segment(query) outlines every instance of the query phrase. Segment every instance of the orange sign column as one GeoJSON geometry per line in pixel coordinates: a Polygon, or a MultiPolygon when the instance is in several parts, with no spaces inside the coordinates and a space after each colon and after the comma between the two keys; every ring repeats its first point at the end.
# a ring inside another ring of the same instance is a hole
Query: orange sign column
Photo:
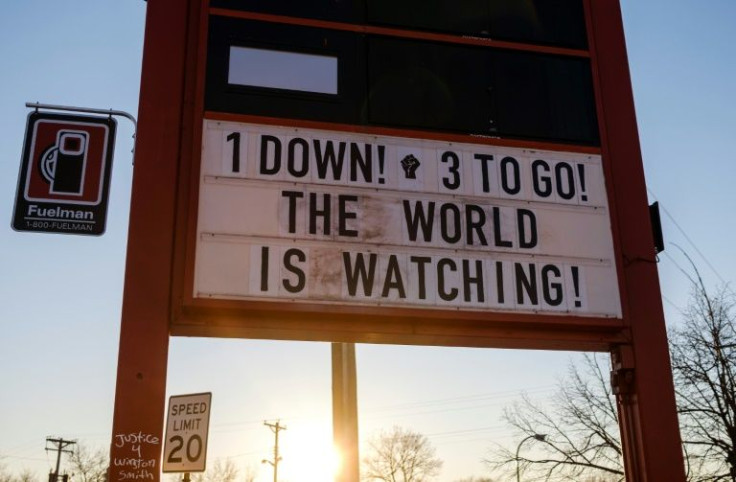
{"type": "Polygon", "coordinates": [[[165,393],[169,332],[171,279],[175,222],[177,166],[180,143],[186,38],[188,17],[186,3],[178,0],[157,0],[148,3],[136,148],[120,340],[109,478],[109,482],[159,480],[165,405],[165,393]]]}

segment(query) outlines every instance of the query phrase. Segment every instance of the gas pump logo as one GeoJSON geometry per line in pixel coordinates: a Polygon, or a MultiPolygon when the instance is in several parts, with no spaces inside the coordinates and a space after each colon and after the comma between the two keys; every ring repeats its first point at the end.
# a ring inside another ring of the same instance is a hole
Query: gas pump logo
{"type": "Polygon", "coordinates": [[[49,201],[64,202],[68,204],[89,205],[98,204],[102,199],[104,181],[108,167],[106,161],[109,131],[107,126],[99,123],[63,122],[40,119],[35,123],[26,174],[24,198],[28,201],[42,202],[49,201]]]}
{"type": "Polygon", "coordinates": [[[43,151],[38,161],[38,166],[43,177],[49,184],[50,188],[49,192],[53,194],[64,194],[78,196],[83,195],[84,179],[87,151],[88,135],[85,131],[59,130],[57,137],[57,142],[43,151]]]}
{"type": "Polygon", "coordinates": [[[116,126],[115,120],[111,117],[99,117],[65,114],[34,112],[28,115],[22,158],[18,180],[12,225],[14,230],[23,231],[91,235],[102,235],[105,229],[116,126]]]}

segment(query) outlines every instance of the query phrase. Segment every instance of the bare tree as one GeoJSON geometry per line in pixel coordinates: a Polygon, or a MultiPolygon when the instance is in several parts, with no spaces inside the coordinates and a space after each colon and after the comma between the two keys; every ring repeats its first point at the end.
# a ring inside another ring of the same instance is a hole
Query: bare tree
{"type": "Polygon", "coordinates": [[[0,465],[0,482],[36,482],[39,480],[37,474],[33,473],[30,469],[23,469],[16,475],[12,474],[4,465],[0,465]]]}
{"type": "Polygon", "coordinates": [[[10,482],[12,481],[12,477],[11,473],[7,470],[6,466],[2,462],[2,458],[0,458],[0,482],[10,482]]]}
{"type": "Polygon", "coordinates": [[[438,475],[444,462],[436,457],[436,452],[425,435],[395,426],[389,431],[383,432],[369,441],[369,453],[363,460],[363,469],[361,479],[368,481],[377,480],[387,482],[425,482],[438,475]]]}
{"type": "MultiPolygon", "coordinates": [[[[204,471],[190,474],[190,478],[192,482],[236,482],[240,473],[232,460],[227,458],[223,459],[217,458],[215,462],[204,471]]],[[[254,482],[256,477],[256,472],[252,466],[248,466],[244,473],[244,477],[240,477],[240,482],[254,482]]],[[[172,473],[165,477],[168,482],[182,482],[183,473],[172,473]]]]}
{"type": "Polygon", "coordinates": [[[204,472],[198,473],[192,476],[192,482],[235,482],[238,475],[238,470],[231,459],[216,459],[213,465],[204,472]]]}
{"type": "MultiPolygon", "coordinates": [[[[681,323],[670,332],[670,350],[688,480],[692,482],[736,481],[736,294],[726,286],[712,293],[708,292],[695,265],[691,262],[695,276],[690,276],[693,291],[681,323]]],[[[505,411],[504,417],[518,432],[520,441],[515,450],[497,446],[486,461],[493,469],[504,469],[508,472],[528,472],[526,480],[564,480],[623,481],[622,455],[615,401],[600,362],[595,356],[587,355],[582,370],[571,365],[569,376],[560,385],[558,393],[549,406],[543,406],[525,397],[505,411]]]]}
{"type": "Polygon", "coordinates": [[[29,469],[23,469],[19,474],[14,480],[18,482],[35,482],[38,480],[36,474],[35,474],[29,469]]]}
{"type": "Polygon", "coordinates": [[[571,364],[566,379],[561,381],[557,392],[547,408],[523,394],[521,400],[504,410],[504,419],[518,432],[520,441],[513,449],[499,445],[492,449],[490,457],[483,461],[491,468],[513,474],[525,473],[525,480],[572,481],[590,480],[623,481],[624,475],[616,404],[608,380],[608,370],[603,368],[601,357],[597,355],[584,355],[582,366],[571,364]]]}
{"type": "Polygon", "coordinates": [[[695,276],[693,283],[693,293],[687,309],[683,314],[683,322],[671,335],[670,346],[682,437],[691,481],[736,481],[736,318],[734,293],[726,287],[720,289],[713,294],[708,293],[694,264],[695,276]]]}
{"type": "Polygon", "coordinates": [[[109,465],[108,451],[101,448],[94,450],[83,444],[79,443],[74,450],[69,456],[68,460],[70,465],[71,478],[73,482],[106,482],[109,465]]]}
{"type": "Polygon", "coordinates": [[[252,464],[250,464],[245,467],[243,475],[242,482],[255,482],[256,478],[258,474],[258,470],[256,466],[252,464]]]}

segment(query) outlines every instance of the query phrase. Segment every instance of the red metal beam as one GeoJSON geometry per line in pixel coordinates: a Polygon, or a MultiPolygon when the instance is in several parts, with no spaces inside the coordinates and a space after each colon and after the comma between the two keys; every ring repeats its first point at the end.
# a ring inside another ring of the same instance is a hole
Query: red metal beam
{"type": "Polygon", "coordinates": [[[603,159],[606,164],[611,208],[614,213],[613,228],[619,249],[624,319],[631,329],[632,344],[614,349],[614,357],[621,362],[621,368],[633,369],[632,393],[618,395],[622,439],[625,455],[627,481],[646,482],[660,481],[684,482],[685,476],[666,332],[657,272],[652,232],[649,219],[647,197],[620,9],[618,0],[588,0],[591,47],[598,101],[598,109],[602,135],[603,159]]]}
{"type": "Polygon", "coordinates": [[[157,0],[148,3],[139,111],[139,123],[130,217],[113,426],[109,480],[113,482],[129,480],[158,481],[165,406],[165,393],[169,332],[171,280],[176,204],[177,163],[180,144],[186,39],[188,22],[187,3],[176,0],[157,0]]]}

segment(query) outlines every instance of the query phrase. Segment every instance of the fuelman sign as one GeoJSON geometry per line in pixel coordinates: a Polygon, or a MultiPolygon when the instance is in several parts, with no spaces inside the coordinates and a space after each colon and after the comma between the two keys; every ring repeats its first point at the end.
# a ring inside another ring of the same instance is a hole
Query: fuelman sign
{"type": "Polygon", "coordinates": [[[105,228],[116,123],[112,117],[95,117],[75,115],[40,113],[29,114],[12,226],[15,230],[41,232],[95,235],[104,233],[105,228]]]}
{"type": "Polygon", "coordinates": [[[283,301],[444,309],[485,310],[612,317],[621,316],[609,213],[600,156],[304,129],[204,120],[194,291],[194,298],[283,301]]]}

